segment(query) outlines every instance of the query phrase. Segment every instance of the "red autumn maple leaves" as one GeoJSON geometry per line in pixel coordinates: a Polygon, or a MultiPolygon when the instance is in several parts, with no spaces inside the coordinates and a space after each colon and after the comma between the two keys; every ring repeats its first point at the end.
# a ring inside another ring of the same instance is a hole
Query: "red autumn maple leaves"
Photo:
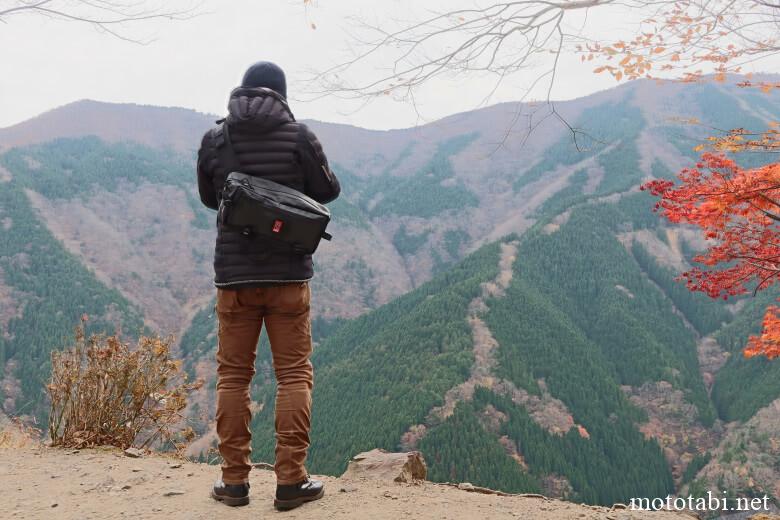
{"type": "MultiPolygon", "coordinates": [[[[741,169],[734,161],[721,154],[705,153],[695,167],[682,170],[678,175],[679,183],[662,179],[647,182],[641,188],[660,198],[655,208],[672,223],[687,224],[700,228],[711,244],[708,249],[693,259],[703,267],[696,267],[680,275],[691,290],[703,292],[714,298],[724,298],[762,290],[774,284],[780,276],[780,163],[774,163],[753,169],[741,169]]],[[[745,356],[765,355],[770,358],[780,357],[780,306],[771,306],[766,312],[761,335],[751,337],[745,350],[745,356]]]]}

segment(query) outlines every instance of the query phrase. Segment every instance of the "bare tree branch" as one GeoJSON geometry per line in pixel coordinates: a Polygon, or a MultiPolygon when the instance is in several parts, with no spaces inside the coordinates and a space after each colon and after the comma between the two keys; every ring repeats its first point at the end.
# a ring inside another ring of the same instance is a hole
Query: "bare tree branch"
{"type": "MultiPolygon", "coordinates": [[[[562,27],[567,12],[610,4],[615,0],[581,0],[554,2],[546,0],[526,0],[498,3],[479,9],[461,9],[435,14],[423,21],[409,24],[394,31],[388,31],[378,26],[362,22],[362,29],[379,37],[359,43],[360,51],[352,59],[317,74],[314,82],[323,88],[311,91],[316,94],[334,94],[344,97],[375,97],[394,93],[408,99],[410,92],[440,75],[487,72],[506,77],[530,66],[532,58],[554,54],[558,55],[570,36],[562,27]],[[393,50],[397,55],[384,74],[362,83],[350,85],[342,78],[350,69],[367,61],[380,51],[393,50]]],[[[554,81],[557,58],[550,80],[550,89],[554,81]]]]}
{"type": "Polygon", "coordinates": [[[6,1],[0,0],[0,22],[7,23],[13,16],[36,15],[71,22],[88,24],[108,34],[123,40],[141,44],[149,42],[133,38],[124,31],[125,26],[140,22],[154,20],[188,20],[200,14],[201,2],[187,2],[183,8],[172,8],[170,3],[156,2],[144,0],[16,0],[6,1]]]}
{"type": "MultiPolygon", "coordinates": [[[[517,0],[484,2],[475,7],[435,12],[418,22],[383,21],[381,25],[358,19],[358,29],[368,37],[356,39],[354,55],[349,59],[313,75],[307,91],[316,97],[330,96],[366,100],[389,95],[401,101],[413,101],[417,90],[437,78],[495,74],[497,81],[491,95],[506,78],[531,70],[538,73],[526,95],[541,81],[546,82],[546,100],[549,105],[556,80],[561,55],[566,51],[581,52],[583,61],[602,59],[605,64],[600,70],[613,74],[616,80],[650,77],[650,70],[667,70],[686,79],[695,78],[702,74],[701,68],[709,66],[720,72],[737,71],[745,63],[780,51],[777,36],[780,25],[780,6],[772,0],[517,0]],[[571,13],[600,10],[606,6],[626,8],[643,20],[636,39],[632,42],[604,43],[588,32],[589,17],[575,31],[568,22],[571,13]],[[369,73],[353,74],[365,68],[369,73]]],[[[563,119],[550,104],[550,115],[563,119]]]]}

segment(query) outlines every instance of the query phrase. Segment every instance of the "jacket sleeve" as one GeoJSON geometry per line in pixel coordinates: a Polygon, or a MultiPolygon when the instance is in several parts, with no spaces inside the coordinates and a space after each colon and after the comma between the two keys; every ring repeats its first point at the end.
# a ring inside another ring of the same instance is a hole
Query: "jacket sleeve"
{"type": "Polygon", "coordinates": [[[314,133],[306,125],[302,125],[301,144],[302,165],[304,169],[305,183],[305,194],[323,204],[333,201],[339,196],[341,189],[340,184],[336,176],[330,168],[321,144],[314,133]]]}
{"type": "Polygon", "coordinates": [[[198,152],[197,165],[197,175],[199,192],[202,203],[207,207],[214,210],[218,209],[218,202],[213,181],[213,171],[209,168],[212,162],[213,152],[213,141],[210,130],[203,137],[200,148],[198,152]]]}

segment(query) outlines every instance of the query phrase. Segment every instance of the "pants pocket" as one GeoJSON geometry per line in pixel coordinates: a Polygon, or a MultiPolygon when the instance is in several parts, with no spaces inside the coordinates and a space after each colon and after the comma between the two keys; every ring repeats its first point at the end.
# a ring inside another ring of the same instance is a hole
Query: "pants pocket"
{"type": "Polygon", "coordinates": [[[237,309],[238,305],[237,291],[235,290],[217,288],[217,304],[216,302],[217,312],[233,312],[237,309]]]}
{"type": "Polygon", "coordinates": [[[310,303],[310,292],[308,282],[297,283],[285,285],[280,287],[280,302],[285,311],[290,312],[302,312],[308,310],[310,303]]]}

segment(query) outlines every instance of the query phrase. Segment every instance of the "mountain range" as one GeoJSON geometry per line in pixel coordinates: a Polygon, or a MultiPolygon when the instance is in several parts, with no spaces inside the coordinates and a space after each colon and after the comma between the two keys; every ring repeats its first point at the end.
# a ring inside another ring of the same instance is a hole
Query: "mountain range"
{"type": "MultiPolygon", "coordinates": [[[[642,80],[580,99],[556,103],[553,117],[547,104],[498,104],[411,129],[380,131],[311,121],[343,186],[343,197],[332,205],[334,242],[323,244],[315,259],[317,274],[312,282],[316,380],[310,468],[317,473],[340,474],[352,454],[376,448],[422,450],[435,481],[464,481],[508,491],[536,492],[591,503],[626,502],[630,497],[713,490],[780,497],[780,364],[762,359],[745,359],[740,352],[748,335],[759,329],[763,309],[776,293],[724,302],[690,293],[674,278],[706,244],[692,229],[665,225],[652,211],[653,201],[637,187],[646,179],[668,177],[697,158],[692,148],[714,128],[763,128],[780,118],[778,97],[722,83],[664,83],[642,80]]],[[[215,215],[201,206],[195,188],[194,155],[202,134],[219,117],[184,109],[80,101],[0,131],[0,402],[5,413],[45,421],[44,385],[51,350],[65,346],[80,316],[88,314],[90,330],[174,334],[187,372],[214,383],[216,342],[211,263],[215,215]]],[[[262,336],[254,386],[253,450],[259,460],[273,458],[273,380],[266,336],[262,336]]],[[[206,460],[215,441],[213,384],[204,385],[188,411],[199,435],[191,454],[206,460]]],[[[747,165],[766,159],[752,154],[739,159],[747,165]]]]}

